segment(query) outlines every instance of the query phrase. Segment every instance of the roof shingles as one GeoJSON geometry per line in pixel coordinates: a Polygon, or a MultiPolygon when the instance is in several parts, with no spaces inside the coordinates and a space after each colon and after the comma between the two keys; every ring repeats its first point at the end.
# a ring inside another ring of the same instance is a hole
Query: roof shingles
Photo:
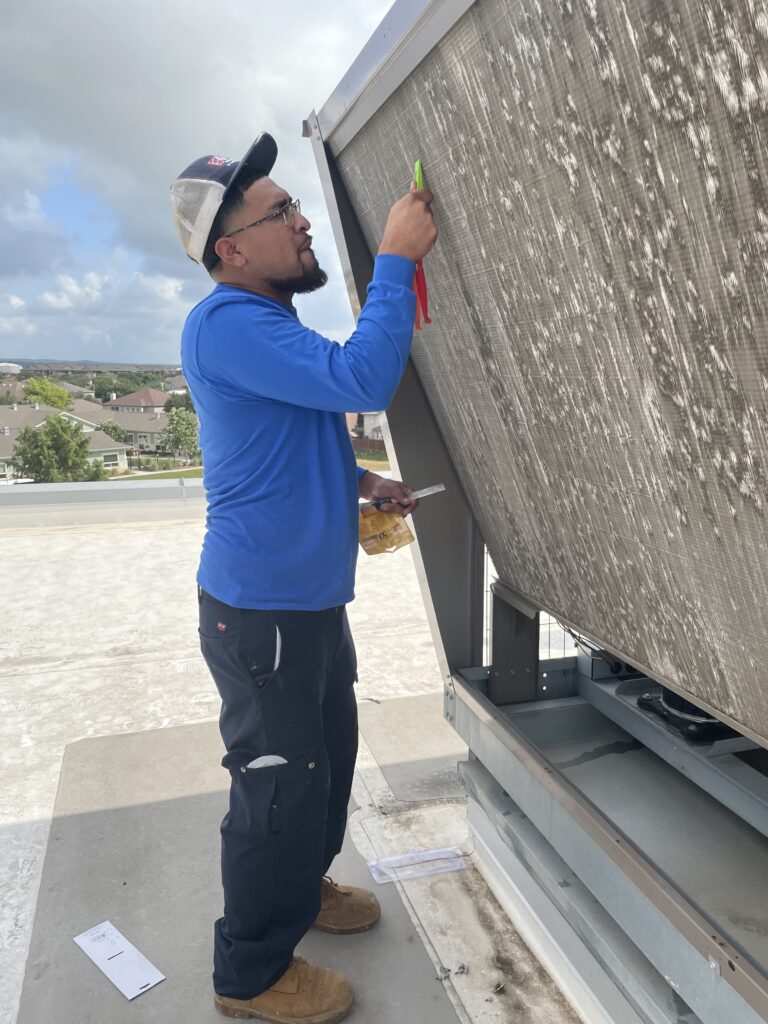
{"type": "Polygon", "coordinates": [[[163,408],[169,397],[168,393],[154,388],[144,388],[135,392],[128,394],[104,404],[113,408],[163,408]]]}

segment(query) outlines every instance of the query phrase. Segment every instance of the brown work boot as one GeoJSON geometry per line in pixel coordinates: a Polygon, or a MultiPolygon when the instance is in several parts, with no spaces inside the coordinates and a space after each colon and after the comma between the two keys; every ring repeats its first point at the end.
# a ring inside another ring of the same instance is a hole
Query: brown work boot
{"type": "Polygon", "coordinates": [[[336,934],[349,934],[367,931],[377,923],[381,915],[380,905],[373,893],[361,888],[337,884],[328,877],[323,877],[321,885],[321,909],[313,927],[319,930],[336,934]]]}
{"type": "Polygon", "coordinates": [[[351,1010],[354,1000],[352,988],[343,974],[310,963],[296,955],[286,973],[269,989],[250,1000],[240,1000],[215,994],[214,999],[217,1008],[223,1016],[239,1019],[258,1019],[283,1024],[332,1024],[345,1018],[351,1010]]]}

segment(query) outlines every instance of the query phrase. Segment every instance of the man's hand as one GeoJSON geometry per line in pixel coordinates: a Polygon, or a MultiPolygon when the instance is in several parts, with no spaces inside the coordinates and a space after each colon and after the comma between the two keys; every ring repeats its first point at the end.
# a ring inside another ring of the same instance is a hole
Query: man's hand
{"type": "Polygon", "coordinates": [[[368,470],[359,480],[359,494],[365,501],[375,501],[381,499],[392,499],[383,503],[380,507],[382,511],[398,513],[404,517],[412,513],[419,506],[419,500],[409,500],[411,489],[401,482],[382,477],[368,470]]]}
{"type": "Polygon", "coordinates": [[[413,181],[409,193],[394,204],[390,210],[378,254],[390,254],[404,256],[416,262],[424,257],[434,246],[438,233],[431,207],[433,196],[429,189],[417,190],[413,181]]]}

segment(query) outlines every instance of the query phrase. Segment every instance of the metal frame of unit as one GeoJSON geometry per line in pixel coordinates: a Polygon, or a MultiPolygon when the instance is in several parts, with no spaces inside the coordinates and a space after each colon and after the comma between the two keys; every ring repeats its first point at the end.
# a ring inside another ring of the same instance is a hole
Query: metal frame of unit
{"type": "MultiPolygon", "coordinates": [[[[493,648],[491,669],[466,667],[482,665],[484,619],[483,540],[413,363],[409,360],[402,382],[387,414],[387,448],[394,470],[405,480],[445,483],[452,500],[424,504],[417,514],[414,559],[445,684],[445,716],[471,748],[463,773],[470,798],[470,820],[480,853],[480,865],[527,939],[559,981],[585,1021],[628,1024],[632,1021],[755,1024],[768,1022],[768,978],[740,954],[631,842],[612,825],[501,711],[498,706],[576,693],[632,733],[632,711],[616,692],[579,674],[576,691],[562,668],[538,665],[539,610],[503,582],[493,585],[493,648]],[[537,864],[566,864],[575,874],[572,897],[543,883],[544,869],[534,872],[529,856],[538,842],[537,864]],[[611,954],[604,937],[611,927],[615,930],[613,953],[625,943],[624,955],[610,967],[611,954]],[[503,842],[501,821],[520,825],[503,842]],[[543,669],[549,668],[549,693],[542,694],[543,669]]],[[[374,263],[335,162],[350,141],[467,10],[474,0],[398,0],[324,107],[303,123],[312,146],[353,311],[359,314],[374,263]]],[[[687,758],[682,770],[720,800],[741,804],[736,813],[765,825],[766,793],[754,794],[726,758],[713,774],[704,755],[687,758]]],[[[676,766],[680,758],[668,733],[649,724],[641,740],[676,766]]]]}

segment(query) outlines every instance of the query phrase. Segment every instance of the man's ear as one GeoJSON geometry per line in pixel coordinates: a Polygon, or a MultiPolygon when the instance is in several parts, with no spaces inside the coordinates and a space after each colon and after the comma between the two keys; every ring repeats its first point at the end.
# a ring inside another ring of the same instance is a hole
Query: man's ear
{"type": "Polygon", "coordinates": [[[227,236],[222,236],[216,242],[214,246],[214,250],[221,261],[227,265],[240,268],[244,265],[246,261],[235,240],[227,236]]]}

